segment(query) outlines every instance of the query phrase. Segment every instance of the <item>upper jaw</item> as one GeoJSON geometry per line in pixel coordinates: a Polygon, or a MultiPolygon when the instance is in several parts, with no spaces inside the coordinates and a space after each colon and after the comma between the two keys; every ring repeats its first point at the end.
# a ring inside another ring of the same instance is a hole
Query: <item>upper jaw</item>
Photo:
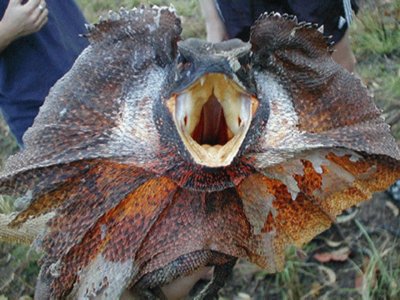
{"type": "Polygon", "coordinates": [[[245,138],[258,105],[258,100],[225,75],[220,73],[209,73],[201,77],[186,89],[178,94],[175,94],[167,100],[167,106],[173,118],[176,128],[183,143],[186,149],[197,164],[213,168],[229,166],[236,156],[245,138]]]}

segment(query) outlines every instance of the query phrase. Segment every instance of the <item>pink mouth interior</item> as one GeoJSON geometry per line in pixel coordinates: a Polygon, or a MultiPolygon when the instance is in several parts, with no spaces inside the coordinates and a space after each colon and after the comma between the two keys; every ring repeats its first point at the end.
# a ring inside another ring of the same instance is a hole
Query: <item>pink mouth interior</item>
{"type": "Polygon", "coordinates": [[[200,145],[207,144],[212,146],[217,145],[225,145],[229,141],[228,134],[228,127],[225,118],[222,106],[221,106],[216,97],[212,94],[209,99],[206,103],[202,108],[200,120],[198,124],[192,134],[192,138],[200,145]]]}

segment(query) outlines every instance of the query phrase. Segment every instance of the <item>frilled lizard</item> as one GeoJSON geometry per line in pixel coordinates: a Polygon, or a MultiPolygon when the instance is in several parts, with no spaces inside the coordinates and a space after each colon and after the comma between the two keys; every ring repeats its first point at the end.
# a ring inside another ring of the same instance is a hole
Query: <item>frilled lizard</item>
{"type": "Polygon", "coordinates": [[[284,250],[290,245],[300,246],[328,228],[342,210],[370,197],[373,192],[384,189],[400,176],[400,153],[379,112],[359,80],[335,63],[319,27],[297,22],[295,17],[265,13],[253,26],[249,43],[234,40],[213,44],[196,39],[180,40],[180,21],[171,8],[152,7],[112,13],[108,18],[89,28],[90,45],[82,54],[71,69],[51,90],[33,125],[24,136],[25,149],[10,158],[0,179],[0,193],[22,195],[18,202],[23,208],[9,226],[16,226],[49,212],[53,213],[44,233],[37,238],[36,244],[44,253],[35,298],[117,299],[125,289],[154,290],[178,277],[190,274],[202,266],[215,266],[213,280],[197,298],[210,299],[215,295],[237,258],[244,258],[272,272],[281,270],[284,263],[284,250]]]}

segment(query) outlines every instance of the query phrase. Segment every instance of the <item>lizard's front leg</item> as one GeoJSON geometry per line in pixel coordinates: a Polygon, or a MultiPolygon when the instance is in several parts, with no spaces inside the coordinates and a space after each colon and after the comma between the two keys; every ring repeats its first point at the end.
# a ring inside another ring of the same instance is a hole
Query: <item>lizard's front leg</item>
{"type": "MultiPolygon", "coordinates": [[[[185,277],[190,275],[197,271],[202,267],[209,266],[214,266],[214,271],[212,279],[195,297],[194,299],[214,299],[220,289],[225,283],[225,281],[231,273],[233,267],[236,261],[235,257],[230,256],[217,252],[209,250],[203,250],[190,253],[180,257],[166,266],[150,273],[146,274],[134,285],[134,289],[140,293],[143,299],[166,299],[159,286],[164,286],[174,281],[180,277],[185,277]]],[[[180,288],[179,285],[175,285],[176,289],[180,288]]]]}

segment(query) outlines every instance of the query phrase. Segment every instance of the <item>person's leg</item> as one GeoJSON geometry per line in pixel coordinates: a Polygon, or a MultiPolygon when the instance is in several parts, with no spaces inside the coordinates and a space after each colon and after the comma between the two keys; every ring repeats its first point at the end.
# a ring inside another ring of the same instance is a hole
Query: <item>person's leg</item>
{"type": "Polygon", "coordinates": [[[354,55],[350,45],[349,32],[347,29],[346,32],[340,41],[337,42],[333,47],[335,51],[332,53],[332,57],[337,63],[341,65],[345,68],[350,72],[354,72],[354,70],[356,63],[356,59],[354,55]]]}
{"type": "Polygon", "coordinates": [[[200,0],[200,5],[205,22],[207,35],[207,41],[215,43],[228,39],[228,37],[225,26],[219,14],[214,0],[200,0]]]}

